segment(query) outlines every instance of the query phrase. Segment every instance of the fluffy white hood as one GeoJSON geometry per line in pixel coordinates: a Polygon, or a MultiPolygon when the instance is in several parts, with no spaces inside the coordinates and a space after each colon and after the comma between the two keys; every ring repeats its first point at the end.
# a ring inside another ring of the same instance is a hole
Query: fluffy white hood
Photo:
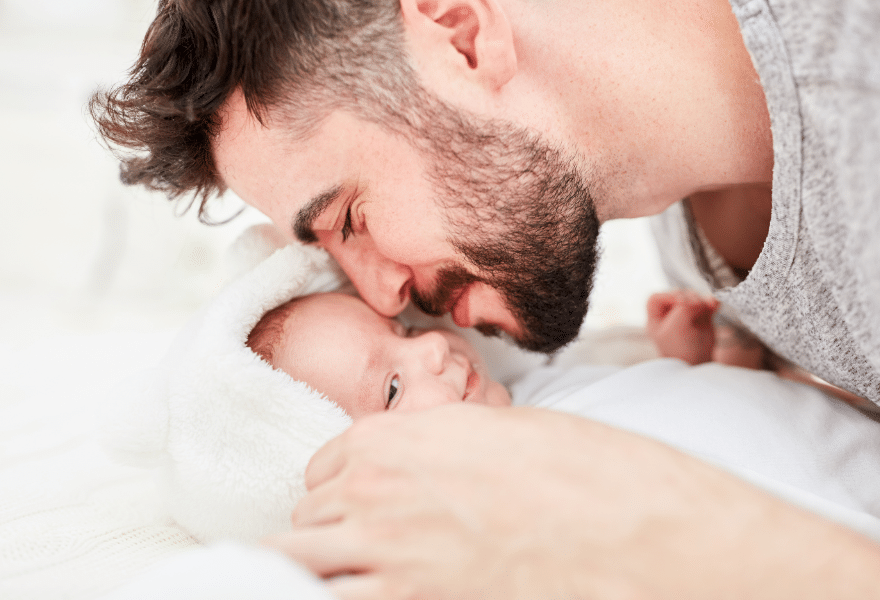
{"type": "Polygon", "coordinates": [[[162,363],[122,383],[112,396],[104,431],[105,446],[112,455],[125,463],[154,467],[167,492],[171,517],[202,542],[226,538],[249,541],[290,529],[290,513],[304,493],[304,469],[316,450],[351,425],[351,419],[336,405],[307,385],[268,365],[245,345],[247,336],[264,313],[294,297],[337,289],[346,283],[345,277],[324,251],[293,244],[279,250],[230,285],[196,315],[192,322],[180,333],[162,363]]]}

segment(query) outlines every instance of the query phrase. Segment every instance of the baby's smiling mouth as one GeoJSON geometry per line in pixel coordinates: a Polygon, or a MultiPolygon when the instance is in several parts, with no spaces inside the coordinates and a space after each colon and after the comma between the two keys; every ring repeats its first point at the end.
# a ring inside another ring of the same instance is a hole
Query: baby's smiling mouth
{"type": "Polygon", "coordinates": [[[468,361],[468,374],[462,400],[464,402],[468,402],[472,401],[479,384],[479,375],[472,364],[468,361]]]}

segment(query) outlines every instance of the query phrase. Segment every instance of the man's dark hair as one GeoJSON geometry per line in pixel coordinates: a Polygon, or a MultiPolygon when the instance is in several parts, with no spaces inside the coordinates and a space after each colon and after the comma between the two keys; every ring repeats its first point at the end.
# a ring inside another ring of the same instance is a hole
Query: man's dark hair
{"type": "Polygon", "coordinates": [[[269,117],[270,108],[294,137],[307,137],[332,110],[347,109],[364,118],[393,127],[406,124],[408,98],[420,90],[403,50],[403,31],[398,0],[160,0],[157,15],[149,28],[128,81],[108,91],[94,94],[89,108],[103,138],[119,151],[122,182],[161,191],[173,199],[192,193],[199,202],[199,218],[207,222],[206,204],[213,195],[225,191],[212,156],[211,143],[221,124],[217,113],[236,88],[242,88],[249,111],[263,124],[269,117]]]}

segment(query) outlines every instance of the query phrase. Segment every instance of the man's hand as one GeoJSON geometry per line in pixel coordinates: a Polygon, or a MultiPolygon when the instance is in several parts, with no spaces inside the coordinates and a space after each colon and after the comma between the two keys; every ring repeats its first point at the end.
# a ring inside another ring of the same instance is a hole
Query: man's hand
{"type": "Polygon", "coordinates": [[[344,600],[422,600],[444,598],[531,600],[558,598],[750,598],[867,597],[865,578],[876,580],[876,548],[851,533],[788,506],[719,471],[660,444],[583,419],[549,411],[456,405],[405,414],[386,413],[365,418],[316,454],[306,475],[310,492],[293,513],[294,531],[267,541],[330,580],[331,588],[344,600]],[[830,587],[820,587],[820,577],[827,577],[830,587]]]}
{"type": "Polygon", "coordinates": [[[648,320],[647,329],[661,356],[681,359],[692,365],[702,364],[711,360],[715,341],[715,333],[712,317],[719,307],[719,302],[713,298],[704,298],[689,290],[678,290],[671,292],[654,294],[649,299],[647,305],[648,320]]]}

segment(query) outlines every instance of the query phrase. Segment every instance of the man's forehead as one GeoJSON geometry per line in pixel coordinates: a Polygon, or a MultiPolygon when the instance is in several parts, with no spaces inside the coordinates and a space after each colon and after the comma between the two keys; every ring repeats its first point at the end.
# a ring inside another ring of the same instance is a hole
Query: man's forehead
{"type": "Polygon", "coordinates": [[[283,211],[285,220],[292,218],[296,213],[337,188],[341,182],[350,177],[350,167],[356,160],[357,147],[353,142],[356,137],[346,133],[349,123],[340,123],[332,115],[308,139],[298,140],[285,129],[269,120],[262,125],[248,110],[240,93],[224,106],[221,129],[213,142],[213,150],[219,178],[245,201],[273,218],[280,217],[283,211]]]}
{"type": "Polygon", "coordinates": [[[249,111],[243,93],[238,90],[230,96],[219,111],[220,129],[214,141],[215,152],[228,152],[228,148],[245,146],[252,151],[266,148],[272,152],[290,155],[301,155],[306,158],[312,157],[324,161],[337,154],[339,149],[350,150],[353,146],[352,142],[368,136],[371,124],[346,111],[336,110],[309,115],[305,118],[292,118],[284,107],[267,109],[258,117],[249,111]],[[307,126],[295,126],[300,120],[307,121],[307,126]]]}

